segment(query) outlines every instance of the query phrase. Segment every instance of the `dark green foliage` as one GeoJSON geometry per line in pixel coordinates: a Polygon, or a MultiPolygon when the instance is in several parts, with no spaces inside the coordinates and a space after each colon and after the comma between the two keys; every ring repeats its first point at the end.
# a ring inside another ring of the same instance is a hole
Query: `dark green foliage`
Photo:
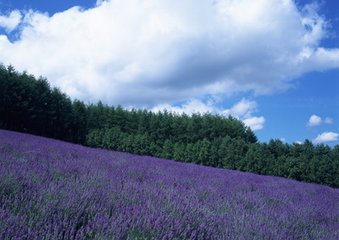
{"type": "Polygon", "coordinates": [[[243,170],[267,175],[271,173],[272,171],[272,167],[274,160],[273,161],[273,156],[269,150],[268,149],[266,144],[252,144],[247,152],[244,159],[244,165],[242,166],[243,170]]]}
{"type": "Polygon", "coordinates": [[[248,144],[242,139],[238,139],[240,138],[233,139],[228,136],[224,137],[220,141],[218,149],[218,157],[219,163],[218,161],[217,166],[224,168],[231,169],[243,169],[243,165],[244,165],[243,161],[247,151],[248,151],[248,144]]]}
{"type": "Polygon", "coordinates": [[[107,106],[100,102],[87,105],[78,100],[71,101],[69,97],[56,88],[51,88],[46,79],[42,78],[37,79],[33,76],[26,73],[19,73],[11,66],[6,67],[0,64],[0,128],[25,132],[69,141],[90,146],[159,157],[200,164],[209,166],[253,172],[261,174],[281,176],[309,182],[314,182],[339,187],[339,145],[333,148],[323,145],[314,146],[308,139],[302,144],[285,144],[279,140],[272,140],[268,143],[257,143],[257,139],[254,133],[240,121],[235,118],[209,114],[178,115],[166,111],[156,113],[145,110],[125,110],[121,106],[115,107],[107,106]]]}

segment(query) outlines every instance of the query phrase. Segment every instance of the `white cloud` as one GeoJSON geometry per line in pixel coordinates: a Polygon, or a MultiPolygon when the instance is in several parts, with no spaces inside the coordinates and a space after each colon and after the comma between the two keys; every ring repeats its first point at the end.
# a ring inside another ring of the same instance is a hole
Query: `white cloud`
{"type": "Polygon", "coordinates": [[[333,119],[329,117],[327,117],[323,119],[321,117],[314,114],[309,118],[308,124],[307,122],[307,126],[312,127],[317,126],[323,124],[333,124],[333,119]]]}
{"type": "Polygon", "coordinates": [[[224,110],[223,113],[225,115],[230,115],[239,119],[243,121],[245,125],[249,127],[254,131],[262,129],[264,126],[265,121],[266,121],[264,117],[262,116],[259,117],[253,116],[253,113],[257,111],[257,103],[254,101],[250,101],[246,99],[243,99],[237,103],[229,109],[224,110]]]}
{"type": "Polygon", "coordinates": [[[323,133],[318,135],[313,141],[315,144],[319,144],[322,143],[338,141],[339,139],[339,134],[334,132],[325,132],[323,133]]]}
{"type": "Polygon", "coordinates": [[[245,99],[240,100],[238,103],[234,104],[231,108],[227,109],[223,109],[216,106],[216,101],[212,99],[206,102],[197,99],[193,99],[186,102],[180,106],[173,106],[169,104],[160,104],[150,109],[155,112],[161,111],[165,110],[179,114],[185,113],[189,115],[196,113],[212,113],[227,116],[232,116],[244,122],[246,126],[251,128],[254,131],[262,129],[264,127],[265,119],[263,116],[257,117],[252,114],[256,112],[257,106],[256,102],[245,99]]]}
{"type": "Polygon", "coordinates": [[[316,126],[321,124],[322,122],[322,121],[321,117],[320,117],[316,115],[312,115],[309,119],[308,124],[306,125],[311,126],[316,126]]]}
{"type": "Polygon", "coordinates": [[[159,104],[152,108],[152,111],[155,112],[167,110],[167,111],[179,114],[187,113],[185,114],[191,115],[194,113],[202,113],[200,114],[209,113],[215,113],[220,114],[220,110],[214,106],[212,102],[204,103],[203,101],[196,99],[192,99],[180,106],[173,106],[169,104],[159,104]]]}
{"type": "Polygon", "coordinates": [[[254,110],[255,111],[257,107],[257,106],[256,102],[247,100],[245,99],[243,99],[237,103],[229,109],[224,110],[224,114],[227,115],[235,116],[235,117],[244,119],[247,118],[251,117],[254,110]]]}
{"type": "Polygon", "coordinates": [[[16,28],[17,28],[20,23],[22,18],[22,14],[17,10],[15,10],[10,13],[10,14],[6,16],[7,15],[0,15],[0,27],[5,29],[8,33],[12,31],[16,28]]]}
{"type": "Polygon", "coordinates": [[[249,127],[254,131],[258,130],[263,129],[265,121],[265,119],[262,115],[261,117],[251,117],[243,120],[244,124],[249,127]]]}
{"type": "Polygon", "coordinates": [[[317,7],[310,4],[299,10],[293,0],[261,0],[257,1],[245,0],[208,0],[204,1],[188,0],[143,0],[105,1],[99,0],[94,8],[86,10],[75,7],[51,16],[31,11],[25,12],[20,24],[1,24],[9,31],[18,26],[19,39],[11,43],[6,36],[0,36],[0,62],[7,64],[11,63],[20,70],[25,70],[36,75],[46,76],[54,86],[58,86],[72,96],[87,101],[95,101],[100,99],[107,103],[151,107],[159,103],[168,104],[209,95],[229,95],[239,92],[253,91],[257,94],[273,93],[288,88],[291,80],[306,72],[330,69],[339,67],[339,49],[325,49],[320,46],[321,40],[327,36],[327,24],[325,18],[317,14],[317,7]]]}

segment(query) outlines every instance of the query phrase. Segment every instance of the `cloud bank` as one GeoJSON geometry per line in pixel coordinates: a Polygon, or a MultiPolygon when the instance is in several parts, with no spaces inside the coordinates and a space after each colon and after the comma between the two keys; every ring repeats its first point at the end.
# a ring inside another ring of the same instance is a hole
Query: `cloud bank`
{"type": "MultiPolygon", "coordinates": [[[[199,103],[192,100],[207,96],[229,96],[236,93],[252,91],[256,94],[269,94],[286,89],[293,79],[307,72],[324,70],[339,67],[339,49],[326,49],[321,47],[320,43],[327,35],[327,23],[324,17],[317,15],[317,5],[308,5],[299,10],[293,0],[203,0],[126,0],[122,1],[113,0],[109,1],[98,1],[96,7],[86,10],[75,7],[51,16],[33,11],[20,12],[16,10],[5,16],[0,16],[0,26],[8,32],[16,31],[17,39],[11,42],[6,35],[0,35],[0,63],[12,64],[20,70],[47,77],[53,86],[57,86],[73,97],[88,101],[96,101],[100,99],[107,103],[134,106],[152,107],[158,104],[170,104],[186,100],[186,108],[199,103]]],[[[251,116],[245,122],[259,130],[265,118],[251,116]]]]}

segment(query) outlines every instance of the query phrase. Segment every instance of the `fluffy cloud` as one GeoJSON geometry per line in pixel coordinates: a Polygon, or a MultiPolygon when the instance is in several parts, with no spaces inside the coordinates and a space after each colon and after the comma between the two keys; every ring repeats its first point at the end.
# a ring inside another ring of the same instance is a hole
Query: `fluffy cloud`
{"type": "Polygon", "coordinates": [[[6,32],[10,33],[12,31],[20,24],[22,18],[22,14],[17,10],[15,10],[10,13],[10,14],[6,16],[2,15],[0,15],[0,27],[4,28],[6,32]]]}
{"type": "Polygon", "coordinates": [[[308,120],[307,126],[311,127],[320,125],[324,123],[327,124],[331,124],[333,123],[333,119],[329,117],[327,117],[324,119],[321,118],[321,117],[314,114],[309,118],[309,122],[308,120]]]}
{"type": "Polygon", "coordinates": [[[265,119],[262,115],[261,117],[251,117],[243,120],[244,124],[249,127],[254,131],[258,130],[263,129],[265,121],[265,119]]]}
{"type": "Polygon", "coordinates": [[[316,126],[321,124],[322,122],[322,121],[321,117],[320,117],[316,115],[312,115],[309,119],[308,124],[306,125],[311,126],[316,126]]]}
{"type": "Polygon", "coordinates": [[[338,141],[339,139],[339,134],[334,132],[325,132],[323,133],[318,135],[313,141],[315,144],[319,144],[322,143],[338,141]]]}
{"type": "Polygon", "coordinates": [[[263,116],[257,117],[252,114],[257,111],[257,106],[256,102],[243,99],[237,103],[232,107],[229,109],[224,110],[223,113],[225,115],[230,115],[235,117],[243,121],[245,125],[249,127],[254,131],[262,129],[264,126],[265,121],[266,121],[264,117],[263,116]]]}
{"type": "MultiPolygon", "coordinates": [[[[308,5],[299,10],[293,0],[261,0],[257,1],[245,0],[208,0],[204,1],[188,0],[128,0],[120,1],[98,1],[94,8],[85,10],[77,7],[50,16],[34,11],[23,12],[20,24],[15,21],[11,23],[7,19],[20,19],[12,14],[1,17],[5,23],[0,25],[9,31],[16,27],[17,40],[11,43],[5,35],[0,36],[0,62],[7,64],[11,63],[20,70],[26,70],[33,74],[46,76],[53,86],[57,86],[73,97],[88,101],[95,101],[100,99],[109,104],[121,104],[127,106],[142,106],[151,107],[158,103],[171,104],[208,95],[219,95],[226,96],[239,92],[253,91],[257,94],[273,93],[287,88],[293,79],[307,72],[339,67],[339,49],[325,49],[320,46],[320,42],[327,34],[326,18],[317,15],[317,5],[308,5]]],[[[247,123],[262,123],[264,119],[253,119],[247,123]]]]}
{"type": "Polygon", "coordinates": [[[252,115],[253,111],[255,111],[257,107],[257,106],[256,102],[247,100],[245,99],[243,99],[237,103],[229,109],[224,110],[224,114],[227,115],[235,116],[235,117],[243,119],[250,118],[252,115]]]}
{"type": "Polygon", "coordinates": [[[227,116],[232,116],[244,122],[245,125],[249,127],[254,131],[262,129],[264,127],[265,119],[263,116],[258,117],[253,115],[257,110],[257,106],[256,102],[245,99],[243,99],[228,109],[223,109],[216,106],[216,101],[212,99],[206,102],[197,99],[193,99],[188,101],[180,106],[175,106],[168,104],[160,104],[152,108],[152,111],[156,112],[165,110],[179,114],[185,113],[190,115],[194,113],[212,113],[227,116]]]}

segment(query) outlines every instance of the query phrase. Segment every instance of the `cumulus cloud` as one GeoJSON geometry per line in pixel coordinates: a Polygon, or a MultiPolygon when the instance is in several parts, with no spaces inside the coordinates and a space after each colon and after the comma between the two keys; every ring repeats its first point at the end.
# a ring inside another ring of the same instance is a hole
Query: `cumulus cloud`
{"type": "Polygon", "coordinates": [[[333,119],[329,117],[327,117],[323,119],[321,117],[314,114],[312,115],[311,115],[307,124],[307,126],[312,127],[317,126],[323,124],[333,124],[333,119]]]}
{"type": "Polygon", "coordinates": [[[257,105],[255,101],[250,101],[246,99],[243,99],[237,103],[229,109],[224,110],[223,113],[225,115],[230,115],[235,117],[243,121],[245,125],[249,127],[254,131],[262,129],[266,120],[263,116],[258,117],[253,115],[257,110],[257,105]]]}
{"type": "Polygon", "coordinates": [[[334,132],[325,132],[323,133],[318,135],[313,141],[315,144],[319,144],[324,143],[338,141],[339,139],[339,134],[334,132]]]}
{"type": "Polygon", "coordinates": [[[8,15],[0,15],[0,27],[5,29],[6,32],[9,33],[13,31],[13,30],[17,28],[20,23],[22,18],[22,14],[18,10],[14,10],[8,15]]]}
{"type": "MultiPolygon", "coordinates": [[[[159,103],[171,105],[176,102],[199,98],[208,95],[219,95],[228,96],[238,92],[252,91],[257,94],[265,94],[286,89],[293,79],[306,72],[330,69],[339,67],[339,49],[324,49],[320,44],[327,34],[327,23],[325,18],[317,14],[317,5],[307,5],[299,10],[293,0],[262,0],[258,1],[244,0],[208,0],[204,1],[188,0],[128,0],[120,1],[97,1],[97,6],[86,10],[75,7],[51,16],[33,11],[22,12],[23,18],[10,16],[4,17],[6,24],[0,25],[11,32],[17,25],[18,39],[11,43],[5,35],[0,36],[0,62],[7,64],[11,63],[20,70],[26,70],[33,74],[46,76],[53,86],[57,86],[73,97],[88,101],[95,101],[100,99],[109,104],[121,104],[127,106],[142,106],[151,107],[159,103]],[[20,24],[6,22],[8,18],[21,19],[20,24]]],[[[264,119],[253,119],[248,122],[262,122],[264,119]]],[[[17,10],[16,15],[21,15],[17,10]]]]}
{"type": "Polygon", "coordinates": [[[246,99],[243,99],[237,103],[229,109],[224,110],[224,114],[227,115],[235,116],[235,117],[243,119],[250,118],[252,115],[253,111],[255,111],[257,107],[257,105],[255,101],[250,101],[246,99]]]}
{"type": "Polygon", "coordinates": [[[321,124],[322,122],[322,121],[321,117],[320,117],[316,115],[312,115],[309,119],[308,124],[306,125],[311,126],[316,126],[321,124]]]}
{"type": "Polygon", "coordinates": [[[251,117],[243,120],[244,124],[249,127],[254,131],[258,130],[263,129],[265,121],[265,119],[262,115],[261,117],[251,117]]]}
{"type": "Polygon", "coordinates": [[[266,119],[262,116],[258,117],[253,115],[257,110],[257,106],[256,102],[245,99],[240,100],[238,103],[234,104],[231,108],[227,109],[220,108],[216,106],[217,101],[210,99],[206,102],[196,99],[192,99],[179,106],[175,106],[168,104],[159,104],[152,108],[152,111],[157,112],[166,110],[174,113],[181,114],[185,113],[190,115],[194,113],[211,113],[226,116],[231,116],[243,121],[246,126],[251,128],[254,131],[258,130],[263,129],[266,119]]]}

